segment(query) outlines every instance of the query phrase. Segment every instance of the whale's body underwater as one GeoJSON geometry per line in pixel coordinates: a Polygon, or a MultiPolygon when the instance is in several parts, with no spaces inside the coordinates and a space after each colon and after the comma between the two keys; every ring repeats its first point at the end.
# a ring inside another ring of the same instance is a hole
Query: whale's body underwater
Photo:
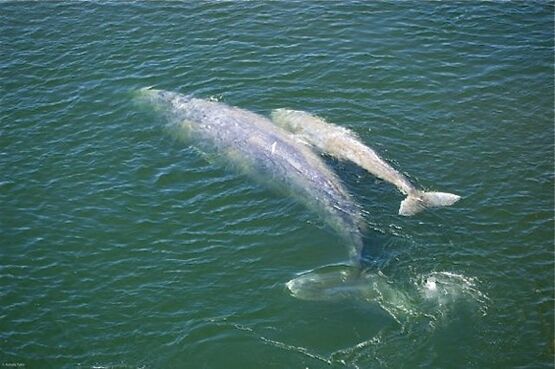
{"type": "Polygon", "coordinates": [[[176,134],[185,139],[203,152],[217,155],[240,171],[281,191],[285,191],[307,207],[314,211],[346,241],[350,258],[353,263],[358,264],[363,244],[361,229],[363,225],[360,211],[339,180],[318,155],[294,138],[292,134],[275,125],[268,119],[260,115],[214,101],[199,99],[167,91],[146,88],[139,91],[139,97],[167,117],[170,128],[176,130],[176,134]]]}

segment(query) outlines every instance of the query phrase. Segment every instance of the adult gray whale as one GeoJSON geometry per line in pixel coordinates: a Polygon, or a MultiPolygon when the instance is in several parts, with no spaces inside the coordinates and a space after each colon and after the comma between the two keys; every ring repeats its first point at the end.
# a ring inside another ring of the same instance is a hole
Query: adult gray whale
{"type": "Polygon", "coordinates": [[[195,98],[168,91],[146,88],[139,90],[138,96],[166,116],[170,128],[175,129],[177,134],[205,153],[216,154],[242,172],[272,187],[290,194],[306,206],[320,215],[324,221],[340,234],[347,243],[350,258],[357,266],[360,262],[360,257],[363,244],[361,229],[363,225],[361,213],[339,180],[318,155],[294,138],[292,134],[272,123],[269,119],[254,113],[217,102],[195,98]]]}

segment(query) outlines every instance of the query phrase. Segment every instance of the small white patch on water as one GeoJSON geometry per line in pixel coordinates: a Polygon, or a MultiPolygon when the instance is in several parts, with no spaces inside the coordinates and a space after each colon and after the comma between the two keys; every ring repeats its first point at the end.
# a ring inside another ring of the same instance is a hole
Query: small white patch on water
{"type": "Polygon", "coordinates": [[[430,278],[426,280],[425,288],[429,290],[430,291],[434,291],[437,289],[437,285],[435,280],[434,278],[430,278]]]}
{"type": "Polygon", "coordinates": [[[214,102],[219,102],[223,100],[223,95],[219,94],[221,95],[213,95],[208,97],[208,100],[214,102]]]}

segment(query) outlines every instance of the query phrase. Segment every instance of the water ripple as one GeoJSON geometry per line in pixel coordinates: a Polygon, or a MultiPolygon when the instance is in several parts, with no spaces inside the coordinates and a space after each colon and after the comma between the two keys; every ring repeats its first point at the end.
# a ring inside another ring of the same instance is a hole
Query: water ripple
{"type": "Polygon", "coordinates": [[[0,3],[0,202],[0,257],[0,351],[3,362],[35,367],[181,367],[185,364],[200,367],[398,367],[550,367],[553,353],[553,3],[539,1],[507,3],[289,3],[277,1],[253,3],[181,2],[31,3],[9,2],[0,3]],[[375,304],[319,304],[292,300],[282,284],[299,272],[345,259],[340,239],[301,206],[167,136],[157,116],[131,103],[130,92],[149,85],[230,103],[267,115],[272,109],[284,107],[309,111],[351,129],[422,188],[454,191],[464,196],[457,207],[430,212],[416,218],[400,218],[395,214],[402,196],[386,184],[349,165],[326,159],[364,210],[369,253],[384,258],[383,271],[393,287],[406,288],[425,285],[425,276],[462,281],[464,299],[437,314],[400,325],[375,304]]]}

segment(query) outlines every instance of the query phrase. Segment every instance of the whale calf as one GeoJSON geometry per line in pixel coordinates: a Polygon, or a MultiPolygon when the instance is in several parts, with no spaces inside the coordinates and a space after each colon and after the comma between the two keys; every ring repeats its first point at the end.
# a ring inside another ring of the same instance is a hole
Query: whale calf
{"type": "Polygon", "coordinates": [[[272,120],[279,126],[295,134],[301,140],[323,152],[342,160],[350,160],[372,174],[396,186],[401,192],[407,196],[401,203],[398,214],[405,216],[411,216],[429,207],[435,207],[450,206],[459,200],[460,196],[454,194],[441,192],[425,192],[416,188],[407,178],[388,164],[373,150],[360,141],[354,132],[342,127],[329,123],[314,115],[301,111],[286,109],[277,109],[271,112],[272,120]]]}
{"type": "Polygon", "coordinates": [[[267,118],[255,113],[214,101],[199,99],[173,92],[148,88],[143,88],[137,92],[140,100],[149,104],[166,117],[169,127],[181,138],[186,140],[204,153],[217,155],[238,170],[257,180],[292,196],[307,207],[320,215],[324,221],[340,234],[347,243],[349,255],[355,266],[360,262],[360,256],[363,244],[362,235],[363,224],[360,210],[337,177],[316,153],[300,142],[289,132],[275,125],[267,118]]]}

